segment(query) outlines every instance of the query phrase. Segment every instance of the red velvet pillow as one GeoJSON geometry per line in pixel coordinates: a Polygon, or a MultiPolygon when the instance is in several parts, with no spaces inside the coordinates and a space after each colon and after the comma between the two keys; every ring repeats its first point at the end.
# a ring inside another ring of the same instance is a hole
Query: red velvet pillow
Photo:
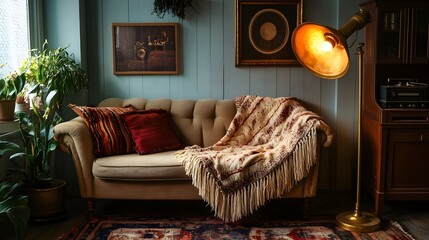
{"type": "Polygon", "coordinates": [[[70,108],[81,117],[84,119],[91,133],[94,144],[94,154],[98,157],[134,153],[134,143],[123,120],[120,115],[124,113],[130,112],[135,110],[135,108],[131,106],[127,107],[95,107],[77,106],[73,104],[69,104],[70,108]]]}
{"type": "Polygon", "coordinates": [[[173,131],[169,119],[169,115],[165,110],[158,109],[154,110],[136,111],[123,114],[122,116],[134,141],[135,147],[135,151],[139,154],[147,154],[172,150],[176,150],[182,148],[182,145],[173,131]]]}

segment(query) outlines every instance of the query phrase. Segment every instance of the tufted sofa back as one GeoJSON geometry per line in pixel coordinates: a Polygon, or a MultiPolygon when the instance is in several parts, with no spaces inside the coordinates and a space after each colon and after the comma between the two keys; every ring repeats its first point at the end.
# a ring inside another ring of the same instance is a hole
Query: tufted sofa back
{"type": "Polygon", "coordinates": [[[218,100],[212,99],[190,100],[175,100],[163,98],[159,99],[132,98],[128,99],[113,98],[108,98],[99,103],[99,107],[116,106],[123,106],[132,105],[138,109],[146,110],[147,109],[165,109],[170,113],[172,120],[173,128],[183,144],[188,145],[197,145],[205,147],[212,145],[224,136],[236,112],[236,108],[233,100],[218,100]]]}

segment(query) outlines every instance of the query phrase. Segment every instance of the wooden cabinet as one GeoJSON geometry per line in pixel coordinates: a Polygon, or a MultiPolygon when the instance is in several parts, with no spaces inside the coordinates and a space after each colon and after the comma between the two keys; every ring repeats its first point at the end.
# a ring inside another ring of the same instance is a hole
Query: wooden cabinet
{"type": "Polygon", "coordinates": [[[416,4],[411,8],[407,1],[399,3],[393,1],[393,2],[380,3],[378,15],[378,36],[379,42],[376,44],[379,46],[378,57],[378,63],[396,64],[429,63],[429,50],[428,27],[429,8],[425,7],[424,5],[416,4]]]}
{"type": "Polygon", "coordinates": [[[401,127],[388,130],[387,147],[387,152],[386,191],[395,195],[399,199],[403,193],[409,194],[411,189],[414,194],[429,192],[428,169],[422,166],[427,166],[427,162],[429,161],[429,127],[420,128],[410,127],[409,128],[401,127]]]}
{"type": "MultiPolygon", "coordinates": [[[[429,109],[427,105],[418,105],[426,107],[413,108],[414,104],[399,104],[394,108],[390,107],[382,108],[380,90],[382,86],[389,85],[388,78],[402,78],[417,79],[421,83],[429,84],[429,29],[429,1],[423,0],[410,0],[406,1],[392,0],[378,0],[365,3],[360,6],[371,14],[371,21],[365,28],[365,41],[362,92],[362,125],[361,129],[362,169],[362,184],[363,190],[367,190],[375,197],[375,213],[381,217],[384,201],[409,200],[429,200],[429,109]]],[[[414,92],[411,87],[406,91],[414,92]]]]}

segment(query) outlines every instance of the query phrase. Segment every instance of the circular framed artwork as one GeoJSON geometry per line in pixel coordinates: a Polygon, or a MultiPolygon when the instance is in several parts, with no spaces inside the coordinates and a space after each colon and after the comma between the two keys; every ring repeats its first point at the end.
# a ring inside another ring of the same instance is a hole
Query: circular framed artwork
{"type": "Polygon", "coordinates": [[[296,0],[259,1],[251,0],[236,0],[237,5],[236,10],[236,66],[263,65],[299,65],[299,64],[293,52],[290,40],[293,31],[298,25],[302,23],[302,0],[296,0]]]}
{"type": "Polygon", "coordinates": [[[284,48],[289,39],[289,33],[290,33],[288,20],[282,13],[274,9],[263,9],[255,14],[252,18],[249,24],[249,29],[248,33],[251,44],[255,49],[261,53],[266,54],[272,54],[277,52],[284,48]]]}

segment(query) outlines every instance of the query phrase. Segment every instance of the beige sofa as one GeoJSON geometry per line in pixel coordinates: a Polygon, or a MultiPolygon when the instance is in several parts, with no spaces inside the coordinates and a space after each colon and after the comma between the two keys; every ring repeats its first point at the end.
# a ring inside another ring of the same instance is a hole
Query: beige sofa
{"type": "MultiPolygon", "coordinates": [[[[73,159],[78,179],[81,197],[88,199],[88,210],[94,210],[94,199],[179,199],[183,200],[200,199],[197,188],[192,185],[191,180],[185,173],[184,169],[172,154],[174,151],[163,152],[146,155],[130,154],[96,158],[93,152],[93,145],[90,132],[83,119],[77,117],[69,121],[64,122],[56,126],[54,130],[56,139],[60,142],[61,149],[70,153],[73,159]]],[[[234,100],[216,100],[212,99],[194,100],[149,99],[138,98],[126,99],[110,98],[101,102],[98,106],[121,106],[132,105],[138,109],[145,109],[162,108],[170,112],[175,131],[184,145],[192,145],[209,146],[218,141],[225,133],[236,112],[234,100]]],[[[307,177],[289,192],[284,195],[285,198],[301,198],[305,199],[316,196],[318,173],[318,166],[316,165],[307,177]]],[[[326,136],[319,134],[319,147],[326,140],[326,136]]]]}

